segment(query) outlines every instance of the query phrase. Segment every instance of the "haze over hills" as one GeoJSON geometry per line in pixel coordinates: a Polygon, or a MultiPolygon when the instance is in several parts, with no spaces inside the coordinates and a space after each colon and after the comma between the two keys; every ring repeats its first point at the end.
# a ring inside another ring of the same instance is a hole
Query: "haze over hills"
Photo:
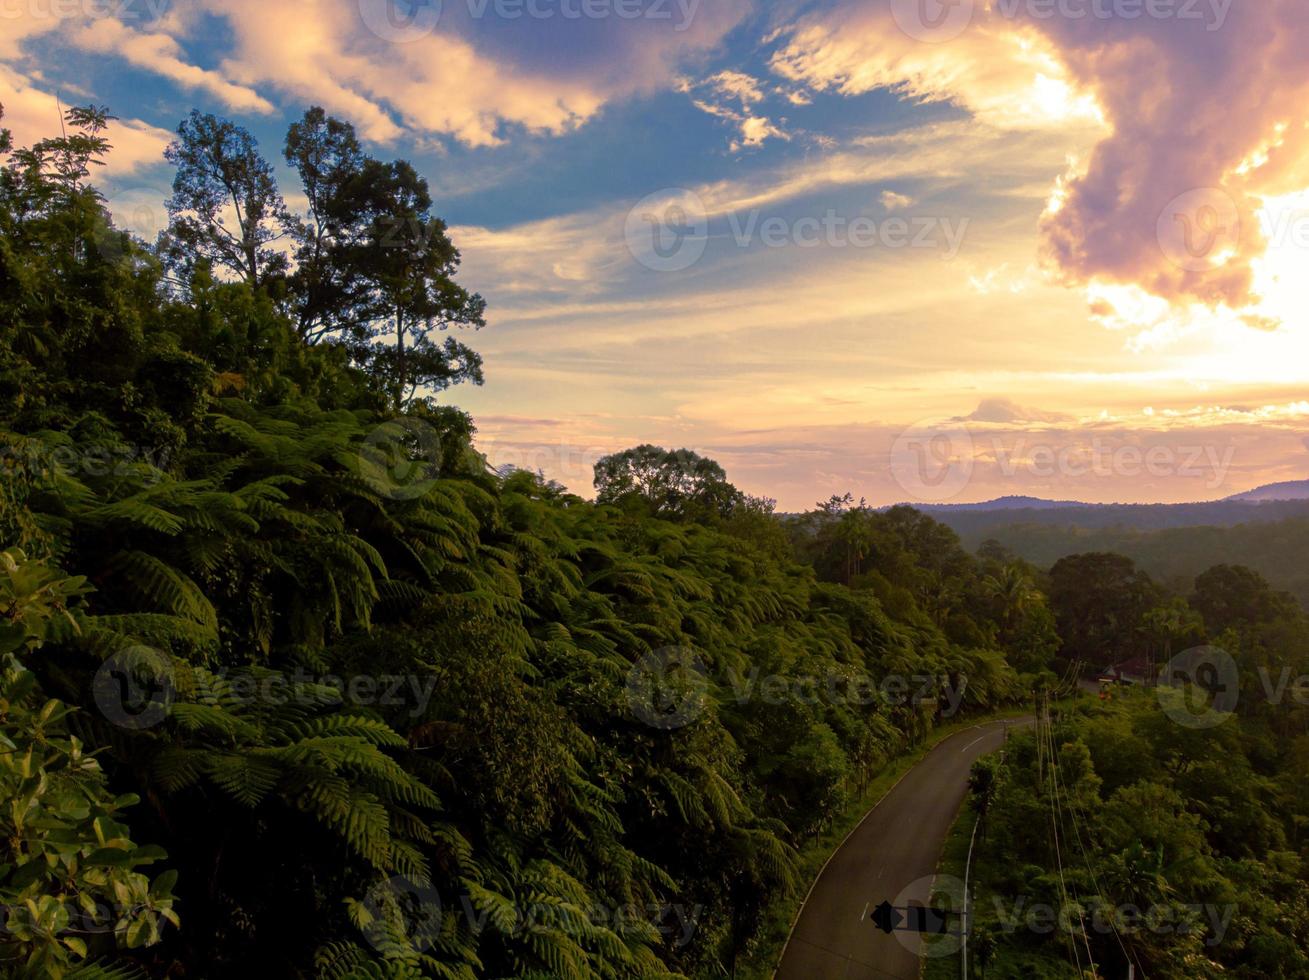
{"type": "Polygon", "coordinates": [[[1095,504],[1053,501],[1030,497],[1007,497],[983,503],[960,505],[923,505],[918,508],[955,530],[968,550],[975,550],[984,542],[992,539],[1042,569],[1069,555],[1088,552],[1116,552],[1132,558],[1153,577],[1183,592],[1190,588],[1190,580],[1207,568],[1220,563],[1246,565],[1260,572],[1277,588],[1291,592],[1309,609],[1309,572],[1300,560],[1309,548],[1309,480],[1270,484],[1217,501],[1180,504],[1095,504]]]}

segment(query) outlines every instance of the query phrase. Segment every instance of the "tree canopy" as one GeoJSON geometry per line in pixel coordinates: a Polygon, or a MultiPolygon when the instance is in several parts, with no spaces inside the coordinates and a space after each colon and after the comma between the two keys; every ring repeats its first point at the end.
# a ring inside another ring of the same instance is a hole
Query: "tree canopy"
{"type": "Polygon", "coordinates": [[[10,832],[11,859],[0,867],[8,919],[0,959],[37,976],[232,975],[618,978],[721,975],[749,955],[771,903],[799,888],[797,852],[843,813],[879,769],[941,722],[951,683],[969,677],[958,711],[987,712],[1022,695],[985,613],[962,644],[923,609],[910,569],[938,567],[929,526],[898,532],[898,566],[884,568],[895,610],[870,589],[829,579],[795,558],[770,502],[740,493],[712,459],[642,447],[606,460],[594,504],[526,472],[493,473],[476,450],[473,420],[442,398],[445,386],[481,377],[472,351],[426,340],[428,330],[481,324],[482,301],[453,283],[458,254],[422,180],[407,163],[369,160],[348,126],[312,109],[289,132],[285,152],[309,199],[308,214],[292,215],[249,133],[214,116],[189,116],[168,156],[178,169],[168,231],[154,244],[119,230],[87,177],[104,151],[102,110],[69,113],[70,137],[12,153],[0,173],[0,426],[6,453],[0,519],[7,573],[6,698],[0,731],[25,762],[0,772],[14,796],[41,785],[42,821],[10,832]],[[897,674],[923,678],[912,697],[878,683],[897,674]]]}

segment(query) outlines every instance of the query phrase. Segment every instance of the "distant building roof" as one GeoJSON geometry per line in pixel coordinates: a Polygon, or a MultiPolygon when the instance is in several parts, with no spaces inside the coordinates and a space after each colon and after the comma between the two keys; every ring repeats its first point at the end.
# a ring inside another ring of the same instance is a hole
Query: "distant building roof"
{"type": "Polygon", "coordinates": [[[1139,681],[1144,677],[1147,671],[1147,663],[1142,657],[1134,660],[1113,665],[1100,671],[1097,679],[1101,681],[1127,682],[1131,683],[1139,681]]]}

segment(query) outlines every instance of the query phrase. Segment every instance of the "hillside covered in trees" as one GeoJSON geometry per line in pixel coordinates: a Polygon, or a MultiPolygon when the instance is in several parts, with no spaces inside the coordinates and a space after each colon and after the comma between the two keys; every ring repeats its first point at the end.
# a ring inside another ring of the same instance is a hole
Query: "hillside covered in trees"
{"type": "Polygon", "coordinates": [[[973,531],[957,528],[966,547],[975,548],[992,540],[1039,567],[1049,567],[1066,556],[1089,552],[1114,552],[1131,558],[1156,579],[1179,591],[1187,590],[1199,574],[1218,563],[1252,567],[1280,589],[1293,593],[1302,606],[1309,609],[1309,572],[1300,560],[1309,545],[1309,518],[1292,515],[1295,508],[1305,509],[1304,502],[1286,503],[1287,514],[1279,517],[1275,504],[1241,505],[1265,516],[1227,525],[1201,521],[1192,526],[1147,530],[1128,526],[1086,527],[1072,520],[1056,524],[1016,523],[991,526],[973,531]]]}
{"type": "Polygon", "coordinates": [[[232,122],[192,113],[167,155],[177,170],[167,232],[148,244],[115,227],[90,178],[106,153],[104,109],[71,109],[65,134],[23,149],[0,139],[0,429],[5,469],[0,491],[0,679],[1,970],[16,977],[226,976],[623,978],[727,975],[752,952],[767,908],[799,888],[797,853],[857,801],[871,778],[945,719],[1027,703],[1073,661],[1097,663],[1222,635],[1255,665],[1281,656],[1302,615],[1247,569],[1219,569],[1188,603],[1114,556],[1088,555],[1046,573],[996,547],[971,556],[950,529],[908,507],[878,513],[846,496],[784,520],[697,454],[643,445],[600,461],[593,502],[527,471],[495,471],[477,451],[475,421],[449,403],[450,388],[482,381],[482,359],[461,338],[488,322],[484,301],[456,283],[459,257],[423,180],[407,163],[367,157],[349,126],[313,108],[289,130],[283,150],[309,211],[292,214],[253,138],[232,122]],[[1235,582],[1260,601],[1256,627],[1222,602],[1235,582]]]}
{"type": "MultiPolygon", "coordinates": [[[[288,134],[285,151],[312,211],[291,215],[251,137],[234,124],[194,113],[168,154],[178,170],[167,233],[147,244],[115,228],[89,178],[106,151],[103,109],[71,110],[66,135],[7,153],[0,179],[0,418],[6,457],[0,502],[4,793],[0,960],[7,975],[582,977],[719,975],[747,952],[765,904],[796,886],[795,854],[891,756],[921,739],[947,708],[983,713],[1027,691],[1002,649],[1014,613],[989,598],[947,611],[932,604],[934,589],[975,597],[988,570],[912,511],[886,517],[878,587],[795,559],[768,503],[740,495],[711,461],[642,449],[598,466],[599,501],[591,504],[528,472],[493,473],[475,449],[473,420],[432,395],[481,374],[480,358],[454,332],[483,324],[483,303],[455,283],[458,254],[411,167],[365,158],[350,128],[312,109],[288,134]],[[915,681],[910,688],[870,687],[890,676],[915,681]]],[[[824,519],[818,539],[839,546],[836,512],[824,519]]]]}

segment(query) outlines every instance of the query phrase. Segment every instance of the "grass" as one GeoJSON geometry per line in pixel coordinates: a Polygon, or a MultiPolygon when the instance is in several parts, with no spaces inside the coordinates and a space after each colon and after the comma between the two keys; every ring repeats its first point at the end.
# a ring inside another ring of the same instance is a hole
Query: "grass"
{"type": "MultiPolygon", "coordinates": [[[[899,780],[941,742],[960,731],[995,721],[1020,717],[1029,713],[1027,706],[986,716],[957,720],[934,730],[923,743],[893,760],[872,780],[862,796],[852,802],[827,831],[806,845],[800,852],[800,880],[812,884],[830,858],[865,817],[890,791],[899,780]]],[[[765,910],[763,923],[748,956],[739,963],[734,975],[741,980],[769,980],[775,973],[791,931],[809,891],[807,884],[803,891],[780,897],[765,910]]]]}
{"type": "MultiPolygon", "coordinates": [[[[965,873],[968,853],[977,816],[968,805],[969,800],[965,798],[947,836],[937,868],[937,875],[949,875],[963,880],[965,873]]],[[[921,975],[924,980],[953,980],[961,975],[958,954],[948,956],[924,957],[921,975]]]]}

